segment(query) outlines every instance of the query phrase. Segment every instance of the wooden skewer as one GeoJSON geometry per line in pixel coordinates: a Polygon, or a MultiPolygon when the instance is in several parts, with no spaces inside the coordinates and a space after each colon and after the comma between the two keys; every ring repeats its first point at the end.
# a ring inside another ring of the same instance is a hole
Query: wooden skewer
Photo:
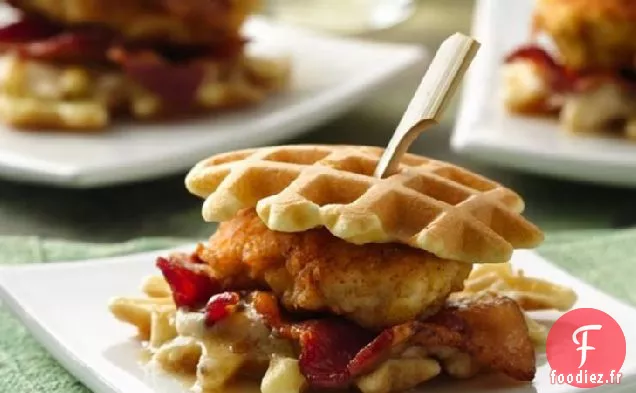
{"type": "Polygon", "coordinates": [[[480,46],[476,40],[460,33],[456,33],[442,43],[421,82],[377,165],[374,175],[381,178],[391,175],[397,171],[402,155],[406,153],[413,141],[424,131],[430,127],[439,123],[445,110],[456,90],[462,78],[475,56],[480,46]]]}

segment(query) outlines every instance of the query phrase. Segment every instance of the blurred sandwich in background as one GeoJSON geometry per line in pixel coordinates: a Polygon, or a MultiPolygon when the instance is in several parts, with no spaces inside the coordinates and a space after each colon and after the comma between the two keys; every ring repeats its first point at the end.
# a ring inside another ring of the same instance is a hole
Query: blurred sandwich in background
{"type": "Polygon", "coordinates": [[[636,0],[537,0],[534,15],[534,37],[538,42],[547,37],[545,45],[533,44],[521,47],[509,55],[504,66],[504,102],[510,111],[523,114],[558,115],[564,128],[576,132],[609,131],[630,138],[636,138],[636,38],[636,0]]]}
{"type": "Polygon", "coordinates": [[[290,67],[285,60],[245,55],[245,48],[248,41],[240,32],[246,19],[257,7],[258,0],[7,0],[6,4],[16,11],[0,30],[0,48],[3,54],[0,75],[0,119],[18,128],[32,129],[53,128],[58,129],[97,130],[105,128],[115,116],[129,116],[137,119],[156,120],[185,117],[217,110],[256,104],[286,85],[290,67]]]}

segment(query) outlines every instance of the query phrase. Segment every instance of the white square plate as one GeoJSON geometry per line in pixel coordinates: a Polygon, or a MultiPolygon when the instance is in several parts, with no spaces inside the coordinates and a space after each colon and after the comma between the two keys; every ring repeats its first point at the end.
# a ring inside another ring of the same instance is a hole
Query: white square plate
{"type": "Polygon", "coordinates": [[[556,120],[514,116],[507,113],[503,107],[500,95],[500,69],[505,56],[529,40],[534,0],[478,0],[474,20],[474,33],[483,45],[466,78],[457,126],[451,142],[455,150],[478,159],[509,167],[566,178],[604,184],[636,186],[636,144],[621,139],[597,136],[585,137],[568,135],[561,130],[556,120]]]}
{"type": "MultiPolygon", "coordinates": [[[[133,339],[134,329],[115,320],[107,310],[107,302],[112,296],[138,295],[141,279],[150,274],[157,274],[153,263],[156,256],[167,254],[163,251],[97,260],[0,268],[0,297],[50,353],[82,382],[97,393],[186,393],[187,389],[167,376],[146,373],[139,361],[140,344],[133,339]]],[[[580,297],[575,307],[592,307],[600,309],[613,316],[623,328],[627,341],[627,356],[620,385],[599,387],[595,392],[634,392],[636,386],[636,310],[604,294],[564,272],[532,252],[523,251],[515,254],[513,264],[533,276],[543,277],[573,288],[580,297]]],[[[443,381],[426,385],[420,391],[428,393],[451,393],[459,391],[466,393],[574,393],[580,390],[566,386],[551,385],[549,379],[549,366],[541,356],[538,360],[538,371],[533,385],[502,386],[487,378],[480,378],[467,382],[443,381]]],[[[556,319],[558,314],[544,313],[541,319],[556,319]]]]}
{"type": "Polygon", "coordinates": [[[314,33],[293,27],[273,24],[261,19],[252,19],[246,26],[246,35],[253,38],[254,42],[249,49],[254,52],[289,56],[293,64],[293,76],[291,90],[266,100],[262,105],[199,119],[169,124],[142,124],[131,122],[119,123],[104,132],[88,134],[65,133],[20,132],[0,126],[0,177],[70,187],[95,187],[152,178],[185,170],[201,159],[215,153],[240,148],[273,143],[278,140],[294,136],[334,117],[349,109],[378,87],[414,64],[425,68],[425,51],[420,47],[408,45],[374,43],[314,33]]]}

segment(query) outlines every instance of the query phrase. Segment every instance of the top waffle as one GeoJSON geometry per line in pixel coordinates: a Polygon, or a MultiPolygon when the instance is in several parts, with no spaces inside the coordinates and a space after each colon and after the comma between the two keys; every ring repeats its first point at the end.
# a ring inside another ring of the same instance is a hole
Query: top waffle
{"type": "Polygon", "coordinates": [[[514,248],[529,248],[537,246],[543,239],[541,231],[520,215],[524,208],[523,200],[510,189],[457,166],[411,154],[405,155],[396,174],[383,179],[373,178],[373,172],[383,150],[375,147],[298,145],[251,149],[216,155],[197,164],[186,177],[186,186],[190,192],[206,199],[203,208],[203,216],[206,221],[229,221],[240,209],[256,207],[259,216],[269,229],[286,232],[297,232],[324,226],[335,236],[356,244],[398,242],[433,253],[438,257],[471,263],[499,263],[508,261],[514,248]]]}

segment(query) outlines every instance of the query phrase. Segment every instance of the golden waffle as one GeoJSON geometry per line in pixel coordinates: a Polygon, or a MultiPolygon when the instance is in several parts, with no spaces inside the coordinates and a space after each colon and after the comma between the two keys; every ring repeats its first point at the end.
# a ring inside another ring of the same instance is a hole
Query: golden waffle
{"type": "Polygon", "coordinates": [[[203,208],[203,216],[206,221],[227,221],[242,209],[255,207],[259,216],[270,229],[285,232],[297,232],[324,226],[335,236],[356,244],[398,242],[433,253],[439,257],[471,263],[499,263],[508,261],[514,248],[536,247],[544,239],[541,231],[521,216],[524,206],[523,200],[514,192],[494,182],[454,165],[411,154],[405,155],[396,174],[381,180],[372,175],[383,149],[372,147],[299,145],[251,149],[216,155],[197,164],[186,177],[186,186],[190,192],[206,199],[203,208]]]}

